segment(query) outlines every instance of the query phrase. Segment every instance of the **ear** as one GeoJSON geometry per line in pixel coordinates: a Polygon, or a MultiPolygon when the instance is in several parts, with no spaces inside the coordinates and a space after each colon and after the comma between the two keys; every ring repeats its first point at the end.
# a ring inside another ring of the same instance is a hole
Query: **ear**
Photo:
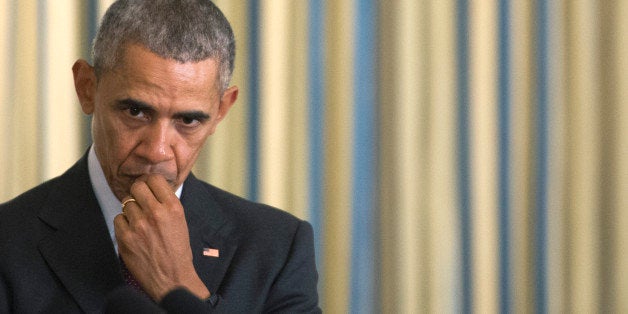
{"type": "Polygon", "coordinates": [[[225,90],[221,98],[216,119],[214,122],[209,134],[213,134],[214,133],[219,122],[221,122],[227,114],[230,109],[237,99],[239,90],[237,86],[233,86],[225,90]]]}
{"type": "Polygon", "coordinates": [[[87,61],[80,59],[74,63],[72,70],[73,72],[75,89],[83,112],[88,115],[93,113],[94,109],[95,93],[96,93],[97,81],[94,69],[87,61]]]}
{"type": "Polygon", "coordinates": [[[236,101],[238,96],[239,90],[237,86],[231,86],[222,95],[220,103],[218,112],[217,121],[221,121],[225,117],[229,110],[236,101]]]}

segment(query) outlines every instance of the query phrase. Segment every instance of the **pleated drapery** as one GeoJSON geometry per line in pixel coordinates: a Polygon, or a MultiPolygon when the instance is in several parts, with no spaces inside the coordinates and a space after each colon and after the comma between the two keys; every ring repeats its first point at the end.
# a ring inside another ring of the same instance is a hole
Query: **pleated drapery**
{"type": "MultiPolygon", "coordinates": [[[[238,46],[233,84],[240,86],[239,100],[208,142],[195,167],[196,175],[238,195],[277,206],[313,223],[320,279],[321,307],[327,313],[499,313],[628,312],[628,85],[628,1],[394,0],[296,0],[215,0],[233,24],[238,46]]],[[[112,0],[0,0],[0,202],[63,172],[83,154],[90,143],[89,119],[83,116],[73,90],[71,67],[76,58],[89,58],[89,46],[100,18],[112,0]]]]}

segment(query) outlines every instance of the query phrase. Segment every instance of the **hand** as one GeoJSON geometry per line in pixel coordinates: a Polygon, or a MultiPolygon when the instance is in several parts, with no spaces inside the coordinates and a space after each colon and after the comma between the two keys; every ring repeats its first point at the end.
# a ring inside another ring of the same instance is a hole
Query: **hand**
{"type": "Polygon", "coordinates": [[[160,301],[169,291],[178,287],[185,287],[202,299],[208,298],[210,293],[199,277],[193,266],[188,229],[182,205],[165,179],[159,175],[149,175],[138,178],[131,188],[131,194],[136,201],[127,202],[124,212],[114,218],[114,228],[120,254],[126,266],[139,282],[144,290],[156,301],[160,301]]]}

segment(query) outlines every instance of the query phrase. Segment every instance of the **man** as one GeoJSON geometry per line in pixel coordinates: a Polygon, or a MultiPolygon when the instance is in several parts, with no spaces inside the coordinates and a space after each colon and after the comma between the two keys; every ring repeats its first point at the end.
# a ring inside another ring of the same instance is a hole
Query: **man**
{"type": "Polygon", "coordinates": [[[217,8],[207,0],[170,1],[164,0],[119,0],[106,13],[93,47],[94,67],[80,59],[73,67],[75,86],[82,110],[92,117],[93,144],[84,157],[65,173],[0,206],[0,312],[39,313],[103,312],[107,295],[125,283],[123,273],[157,304],[168,301],[170,305],[182,294],[184,299],[207,303],[207,311],[242,313],[277,312],[318,312],[312,230],[309,224],[279,210],[242,199],[196,179],[190,171],[207,137],[213,133],[237,98],[238,87],[229,87],[235,52],[233,33],[228,22],[217,8]]]}

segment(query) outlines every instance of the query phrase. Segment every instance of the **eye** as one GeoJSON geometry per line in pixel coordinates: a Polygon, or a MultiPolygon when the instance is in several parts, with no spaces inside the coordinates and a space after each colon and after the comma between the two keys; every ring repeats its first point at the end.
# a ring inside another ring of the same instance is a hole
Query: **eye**
{"type": "Polygon", "coordinates": [[[201,122],[196,119],[191,117],[182,117],[181,121],[182,121],[183,124],[188,125],[197,124],[201,122]]]}
{"type": "Polygon", "coordinates": [[[133,116],[137,116],[141,114],[142,112],[142,110],[140,108],[136,107],[132,107],[128,109],[130,114],[133,116]]]}
{"type": "Polygon", "coordinates": [[[135,99],[128,98],[126,99],[122,99],[116,102],[115,106],[118,111],[122,115],[121,118],[126,119],[123,121],[134,122],[146,122],[151,120],[155,113],[154,108],[146,103],[135,99]]]}
{"type": "Polygon", "coordinates": [[[137,106],[130,106],[127,110],[129,115],[136,118],[143,119],[147,118],[147,114],[146,114],[145,110],[137,106]]]}
{"type": "Polygon", "coordinates": [[[199,119],[191,117],[182,117],[178,120],[180,121],[180,125],[186,128],[187,129],[193,129],[200,125],[201,123],[201,121],[199,119]]]}
{"type": "Polygon", "coordinates": [[[187,129],[194,129],[201,125],[209,119],[209,115],[203,112],[198,111],[193,111],[189,112],[183,112],[174,116],[176,120],[179,125],[187,129]]]}

